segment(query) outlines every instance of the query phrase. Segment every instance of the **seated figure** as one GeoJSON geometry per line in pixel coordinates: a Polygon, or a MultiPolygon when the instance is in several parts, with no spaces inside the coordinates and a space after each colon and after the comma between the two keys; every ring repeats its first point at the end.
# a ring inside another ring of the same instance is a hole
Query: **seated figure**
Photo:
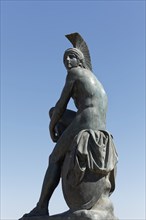
{"type": "Polygon", "coordinates": [[[67,70],[67,75],[65,84],[60,97],[54,108],[51,108],[49,112],[50,118],[50,135],[52,139],[56,144],[49,158],[49,164],[45,175],[40,198],[35,208],[29,213],[24,215],[21,219],[35,219],[36,216],[48,216],[48,219],[66,219],[98,219],[96,220],[109,219],[111,220],[118,219],[114,216],[112,204],[109,199],[110,194],[115,190],[115,178],[117,159],[117,155],[112,136],[106,129],[107,95],[102,85],[93,73],[88,48],[82,37],[77,33],[66,35],[66,36],[74,46],[66,50],[64,54],[64,63],[67,70]],[[70,209],[67,212],[53,216],[49,216],[48,208],[50,199],[61,178],[62,176],[62,186],[64,197],[70,209]],[[76,112],[67,109],[67,104],[71,98],[73,99],[78,112],[76,112]]]}

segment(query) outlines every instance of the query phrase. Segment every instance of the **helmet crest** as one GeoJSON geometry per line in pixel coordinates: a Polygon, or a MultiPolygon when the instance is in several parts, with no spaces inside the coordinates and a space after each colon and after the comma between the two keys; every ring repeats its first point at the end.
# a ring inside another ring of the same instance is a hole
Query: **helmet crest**
{"type": "Polygon", "coordinates": [[[83,53],[84,58],[85,68],[86,68],[92,71],[92,68],[90,55],[87,44],[86,43],[79,33],[70,33],[72,34],[65,35],[68,40],[72,43],[73,47],[80,51],[81,51],[82,55],[83,53]]]}

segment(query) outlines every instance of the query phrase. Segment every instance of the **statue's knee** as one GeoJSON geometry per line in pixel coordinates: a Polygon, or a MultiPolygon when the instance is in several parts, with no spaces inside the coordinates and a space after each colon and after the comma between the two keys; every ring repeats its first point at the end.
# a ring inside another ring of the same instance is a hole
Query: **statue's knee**
{"type": "Polygon", "coordinates": [[[53,107],[49,110],[49,114],[50,118],[52,117],[54,109],[56,108],[54,107],[53,107]]]}

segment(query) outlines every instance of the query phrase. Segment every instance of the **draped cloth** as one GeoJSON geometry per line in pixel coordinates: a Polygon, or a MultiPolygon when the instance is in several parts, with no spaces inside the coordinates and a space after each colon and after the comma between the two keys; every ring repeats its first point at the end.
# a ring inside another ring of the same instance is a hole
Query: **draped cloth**
{"type": "Polygon", "coordinates": [[[107,175],[110,172],[114,169],[118,160],[118,156],[115,147],[112,136],[109,132],[101,130],[95,131],[91,130],[82,130],[75,138],[73,144],[74,153],[75,157],[74,164],[72,164],[75,174],[76,184],[78,183],[77,182],[81,181],[87,169],[93,172],[107,175]]]}
{"type": "Polygon", "coordinates": [[[112,136],[109,132],[101,130],[95,131],[89,129],[87,130],[83,130],[79,132],[74,139],[66,156],[65,159],[62,170],[62,183],[64,196],[67,203],[70,208],[74,210],[81,209],[91,209],[95,204],[101,197],[103,195],[109,196],[113,192],[115,188],[115,184],[116,166],[118,160],[118,156],[115,147],[112,136]]]}

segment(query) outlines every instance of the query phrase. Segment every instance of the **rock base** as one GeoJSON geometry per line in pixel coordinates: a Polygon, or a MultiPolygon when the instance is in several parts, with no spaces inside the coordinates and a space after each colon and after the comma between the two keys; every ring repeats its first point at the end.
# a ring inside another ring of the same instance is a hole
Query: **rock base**
{"type": "Polygon", "coordinates": [[[23,217],[20,219],[18,220],[118,220],[118,219],[114,214],[114,209],[112,204],[109,198],[107,197],[102,196],[96,204],[89,210],[85,209],[75,210],[77,211],[69,210],[60,214],[58,214],[50,216],[49,215],[28,217],[23,217]]]}
{"type": "Polygon", "coordinates": [[[106,210],[102,211],[88,210],[77,210],[79,211],[72,212],[68,211],[63,213],[51,216],[44,216],[28,217],[24,217],[20,219],[22,220],[118,220],[118,218],[114,216],[113,211],[106,210]]]}

